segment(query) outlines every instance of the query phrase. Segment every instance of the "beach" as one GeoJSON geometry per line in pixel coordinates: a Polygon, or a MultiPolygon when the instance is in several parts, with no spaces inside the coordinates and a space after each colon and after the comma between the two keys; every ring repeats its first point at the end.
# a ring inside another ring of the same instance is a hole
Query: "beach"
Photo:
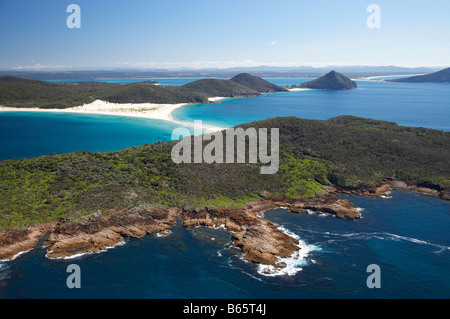
{"type": "MultiPolygon", "coordinates": [[[[150,103],[134,104],[130,103],[122,104],[112,103],[100,100],[97,100],[92,103],[70,108],[62,109],[25,108],[16,108],[0,106],[0,112],[48,112],[69,113],[92,114],[133,117],[142,118],[162,120],[189,127],[194,126],[194,122],[184,122],[176,120],[172,117],[171,113],[175,110],[181,107],[189,104],[185,103],[173,104],[160,104],[150,103]]],[[[204,124],[203,125],[204,129],[211,132],[223,130],[225,128],[204,124]]],[[[218,98],[211,98],[210,101],[217,101],[224,98],[216,97],[218,98]]]]}

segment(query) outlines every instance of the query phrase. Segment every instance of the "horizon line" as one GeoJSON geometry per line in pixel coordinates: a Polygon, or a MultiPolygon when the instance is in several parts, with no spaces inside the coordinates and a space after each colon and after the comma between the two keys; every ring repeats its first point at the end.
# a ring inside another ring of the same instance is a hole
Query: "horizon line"
{"type": "Polygon", "coordinates": [[[223,71],[235,69],[256,69],[260,68],[279,69],[294,69],[298,68],[321,69],[333,67],[340,68],[347,67],[362,68],[366,67],[375,68],[382,68],[384,67],[408,69],[429,68],[446,68],[450,66],[446,65],[428,65],[406,66],[390,64],[377,65],[363,64],[336,64],[313,65],[303,64],[285,66],[287,65],[275,65],[263,64],[251,66],[210,67],[191,67],[187,66],[171,67],[161,67],[125,66],[110,66],[88,67],[77,66],[79,67],[66,66],[59,68],[58,66],[54,67],[45,65],[38,64],[34,66],[20,66],[0,69],[0,72],[28,72],[32,73],[37,72],[72,72],[95,71],[125,71],[129,70],[138,71],[200,71],[206,70],[217,71],[223,71]]]}

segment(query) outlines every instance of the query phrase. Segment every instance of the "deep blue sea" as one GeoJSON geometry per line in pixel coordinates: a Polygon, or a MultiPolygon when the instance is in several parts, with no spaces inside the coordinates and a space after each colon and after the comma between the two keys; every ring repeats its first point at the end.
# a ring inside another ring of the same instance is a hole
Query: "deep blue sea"
{"type": "MultiPolygon", "coordinates": [[[[69,260],[48,260],[40,246],[10,262],[0,262],[0,298],[260,298],[290,299],[295,298],[450,298],[450,202],[431,196],[394,190],[390,199],[357,196],[348,198],[363,210],[361,220],[349,221],[318,214],[295,214],[282,209],[268,211],[263,214],[301,240],[302,254],[296,259],[287,260],[291,274],[266,274],[254,264],[242,261],[239,251],[231,248],[231,235],[224,230],[204,228],[185,229],[179,225],[173,228],[171,234],[165,237],[150,235],[138,240],[127,240],[125,244],[102,253],[69,260]],[[66,284],[68,264],[79,264],[81,271],[81,289],[69,289],[66,284]],[[367,267],[373,264],[379,265],[381,288],[367,288],[366,281],[369,275],[367,267]]],[[[314,119],[326,119],[341,115],[353,115],[397,122],[402,125],[419,126],[450,131],[450,86],[446,84],[416,83],[392,83],[377,81],[358,81],[358,89],[349,91],[328,91],[316,90],[269,94],[262,97],[224,100],[221,104],[194,105],[180,108],[173,114],[176,119],[188,122],[201,119],[206,123],[227,127],[245,122],[280,116],[295,116],[314,119]]],[[[171,131],[178,126],[161,121],[122,117],[52,113],[0,113],[0,160],[78,151],[105,151],[170,139],[171,131]]],[[[164,85],[180,85],[196,79],[154,79],[164,85]]],[[[310,79],[279,79],[268,79],[280,85],[298,84],[310,79]]],[[[124,83],[124,79],[102,79],[124,83]]],[[[129,83],[137,79],[126,79],[129,83]]]]}
{"type": "Polygon", "coordinates": [[[364,208],[362,220],[350,221],[318,214],[296,214],[280,209],[265,212],[265,216],[298,236],[303,242],[301,246],[307,255],[293,263],[298,271],[295,275],[268,276],[259,273],[256,265],[241,260],[239,252],[230,247],[232,237],[225,230],[205,228],[185,229],[178,224],[166,238],[150,235],[138,240],[128,240],[125,244],[99,254],[85,256],[77,259],[52,261],[45,258],[45,251],[39,247],[11,262],[3,263],[0,272],[0,298],[168,298],[172,299],[209,298],[229,299],[254,298],[288,299],[299,298],[450,298],[450,239],[448,233],[450,226],[450,203],[431,196],[395,191],[391,199],[360,197],[351,197],[352,202],[364,208]],[[66,287],[67,267],[71,264],[78,264],[81,270],[81,289],[70,289],[66,287]],[[368,288],[366,281],[369,275],[366,268],[374,263],[380,267],[380,288],[368,288]]]}

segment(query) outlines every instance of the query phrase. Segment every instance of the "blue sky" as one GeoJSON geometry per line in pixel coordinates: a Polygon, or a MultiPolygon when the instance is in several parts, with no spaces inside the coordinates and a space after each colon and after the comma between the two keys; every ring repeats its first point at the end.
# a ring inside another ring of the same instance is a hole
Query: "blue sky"
{"type": "Polygon", "coordinates": [[[341,65],[450,66],[450,0],[419,1],[381,0],[343,0],[339,1],[281,0],[275,1],[257,0],[126,0],[0,0],[0,70],[88,69],[129,67],[160,68],[189,67],[194,68],[270,65],[283,66],[309,65],[314,66],[341,65]],[[66,24],[67,16],[66,8],[71,2],[81,7],[81,29],[69,29],[66,24]],[[370,14],[365,10],[372,3],[381,7],[381,28],[370,29],[365,22],[370,14]]]}

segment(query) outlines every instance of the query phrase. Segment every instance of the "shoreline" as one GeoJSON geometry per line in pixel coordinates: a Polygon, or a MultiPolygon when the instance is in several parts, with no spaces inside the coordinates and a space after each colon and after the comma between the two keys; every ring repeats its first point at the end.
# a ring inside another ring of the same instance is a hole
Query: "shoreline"
{"type": "Polygon", "coordinates": [[[307,244],[296,235],[277,224],[265,219],[264,212],[271,209],[287,209],[292,213],[309,214],[314,213],[328,215],[344,219],[353,220],[362,218],[361,213],[365,209],[355,206],[349,199],[341,199],[338,195],[357,195],[384,198],[390,198],[391,190],[403,190],[437,196],[450,201],[449,193],[443,194],[432,188],[414,184],[386,179],[372,185],[348,189],[337,186],[323,186],[324,194],[312,199],[280,200],[263,198],[239,208],[207,208],[200,210],[187,210],[177,207],[168,208],[156,207],[123,209],[118,211],[112,210],[106,215],[91,214],[83,217],[82,221],[54,222],[32,225],[23,230],[12,229],[8,230],[0,230],[0,261],[4,263],[12,261],[37,247],[42,238],[46,238],[41,246],[47,250],[45,257],[51,260],[69,260],[103,252],[125,244],[127,238],[141,238],[150,234],[162,234],[169,235],[177,220],[181,220],[184,228],[199,227],[225,228],[231,235],[232,246],[241,250],[243,260],[257,264],[259,273],[270,276],[295,274],[299,269],[292,268],[292,263],[306,257],[314,244],[307,244]]]}
{"type": "MultiPolygon", "coordinates": [[[[94,102],[80,106],[63,109],[24,108],[15,108],[0,106],[0,112],[22,112],[65,113],[88,114],[131,117],[148,119],[161,120],[184,126],[193,127],[193,123],[175,120],[172,115],[172,112],[181,107],[188,105],[194,105],[189,103],[169,104],[143,103],[138,104],[130,103],[126,103],[122,104],[106,102],[101,100],[96,100],[94,102]]],[[[225,128],[206,124],[202,124],[203,128],[209,132],[221,131],[227,128],[225,128]]],[[[219,97],[218,97],[208,99],[212,102],[214,102],[225,98],[219,97]]]]}

